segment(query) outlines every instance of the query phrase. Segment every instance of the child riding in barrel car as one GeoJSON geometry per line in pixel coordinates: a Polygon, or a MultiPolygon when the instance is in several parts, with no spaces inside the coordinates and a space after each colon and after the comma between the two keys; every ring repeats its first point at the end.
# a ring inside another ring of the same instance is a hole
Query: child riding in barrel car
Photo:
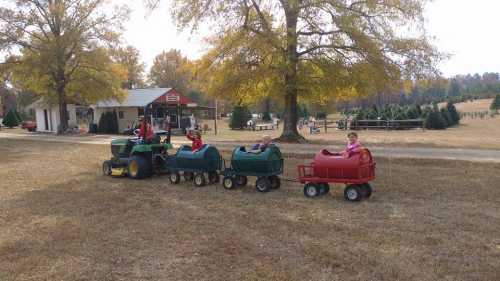
{"type": "Polygon", "coordinates": [[[360,152],[362,149],[361,143],[359,142],[357,133],[353,132],[349,132],[347,136],[348,136],[348,139],[345,150],[341,151],[338,155],[343,157],[344,158],[348,158],[354,153],[360,152]]]}
{"type": "Polygon", "coordinates": [[[202,139],[201,138],[201,134],[199,131],[195,130],[189,130],[186,136],[189,140],[193,141],[192,142],[191,148],[192,152],[194,152],[198,151],[203,145],[202,139]]]}
{"type": "Polygon", "coordinates": [[[272,140],[270,136],[266,135],[264,135],[259,143],[255,144],[252,146],[250,151],[248,152],[256,153],[263,152],[272,142],[272,140]]]}

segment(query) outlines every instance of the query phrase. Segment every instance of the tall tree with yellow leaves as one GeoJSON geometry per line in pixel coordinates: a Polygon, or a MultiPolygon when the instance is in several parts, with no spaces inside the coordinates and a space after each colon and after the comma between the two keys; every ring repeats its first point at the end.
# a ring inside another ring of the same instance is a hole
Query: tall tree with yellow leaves
{"type": "MultiPolygon", "coordinates": [[[[227,48],[219,48],[219,54],[213,55],[212,63],[219,67],[226,62],[243,65],[252,73],[257,67],[276,74],[269,79],[279,79],[278,83],[273,81],[270,85],[281,86],[281,95],[285,104],[284,129],[280,139],[294,142],[304,140],[297,131],[297,99],[307,93],[328,92],[331,96],[337,93],[350,94],[363,94],[388,85],[395,85],[403,78],[413,78],[434,73],[436,62],[441,56],[426,38],[423,21],[423,10],[427,0],[219,0],[171,0],[172,13],[180,28],[190,27],[195,29],[203,22],[211,23],[216,31],[217,42],[225,41],[230,42],[227,48]],[[256,44],[262,48],[254,53],[256,44]],[[273,64],[262,66],[269,61],[273,64]]],[[[229,84],[239,83],[249,85],[255,76],[248,74],[246,80],[244,73],[235,80],[223,79],[229,84]]],[[[148,0],[150,6],[154,8],[160,0],[148,0]]],[[[241,91],[246,88],[238,86],[241,91]]]]}
{"type": "Polygon", "coordinates": [[[18,82],[28,89],[44,95],[50,100],[58,104],[61,123],[57,133],[64,133],[68,127],[67,104],[73,98],[85,101],[115,97],[121,98],[125,93],[121,90],[121,84],[126,78],[126,70],[111,61],[109,53],[106,49],[118,42],[123,20],[128,16],[128,8],[119,6],[108,13],[103,12],[107,0],[18,0],[14,1],[0,0],[0,50],[9,50],[20,51],[21,55],[11,56],[8,63],[14,66],[13,72],[18,74],[18,82]]]}

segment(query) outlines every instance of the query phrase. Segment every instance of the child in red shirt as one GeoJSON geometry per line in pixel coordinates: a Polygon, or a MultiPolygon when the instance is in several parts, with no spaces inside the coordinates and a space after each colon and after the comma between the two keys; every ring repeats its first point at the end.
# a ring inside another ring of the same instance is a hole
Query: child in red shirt
{"type": "Polygon", "coordinates": [[[200,149],[203,145],[202,138],[201,140],[201,135],[199,131],[189,131],[187,135],[186,136],[188,139],[192,141],[192,145],[191,146],[192,152],[194,152],[200,149]]]}

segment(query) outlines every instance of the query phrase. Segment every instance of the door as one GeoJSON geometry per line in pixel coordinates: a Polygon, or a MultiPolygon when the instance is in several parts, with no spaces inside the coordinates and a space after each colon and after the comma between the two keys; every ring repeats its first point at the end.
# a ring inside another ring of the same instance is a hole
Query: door
{"type": "Polygon", "coordinates": [[[44,119],[45,127],[45,131],[49,131],[49,126],[48,113],[46,109],[44,109],[44,119]]]}

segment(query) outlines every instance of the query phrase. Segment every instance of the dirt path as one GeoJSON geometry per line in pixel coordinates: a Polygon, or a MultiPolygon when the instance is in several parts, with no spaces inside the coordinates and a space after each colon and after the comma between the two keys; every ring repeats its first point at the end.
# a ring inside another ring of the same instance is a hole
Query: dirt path
{"type": "MultiPolygon", "coordinates": [[[[500,163],[500,149],[496,150],[491,149],[447,148],[413,147],[383,146],[371,146],[369,147],[375,157],[401,158],[436,159],[461,160],[479,162],[491,162],[500,163]]],[[[91,144],[108,145],[113,138],[123,137],[125,136],[105,136],[101,135],[83,136],[57,136],[52,135],[13,133],[1,132],[0,139],[19,139],[54,142],[70,143],[91,144]]],[[[317,144],[280,144],[281,151],[289,155],[298,155],[305,157],[311,157],[318,151],[325,147],[325,145],[317,144]]],[[[230,151],[236,146],[245,144],[241,142],[213,141],[211,143],[215,145],[222,151],[230,151]]],[[[172,143],[176,146],[190,143],[181,137],[174,137],[172,143]]],[[[326,146],[331,150],[341,150],[343,147],[336,145],[326,146]]]]}

